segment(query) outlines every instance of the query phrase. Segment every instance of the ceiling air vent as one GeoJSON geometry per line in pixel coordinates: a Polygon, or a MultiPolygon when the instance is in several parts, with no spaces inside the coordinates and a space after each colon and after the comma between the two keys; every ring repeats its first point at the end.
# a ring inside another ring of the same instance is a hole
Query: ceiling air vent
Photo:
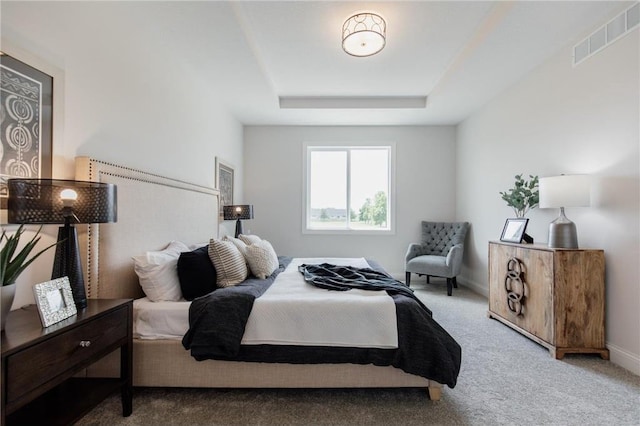
{"type": "Polygon", "coordinates": [[[631,31],[639,26],[640,22],[640,3],[637,3],[620,14],[603,26],[599,28],[576,45],[573,50],[573,65],[575,66],[603,49],[631,31]]]}

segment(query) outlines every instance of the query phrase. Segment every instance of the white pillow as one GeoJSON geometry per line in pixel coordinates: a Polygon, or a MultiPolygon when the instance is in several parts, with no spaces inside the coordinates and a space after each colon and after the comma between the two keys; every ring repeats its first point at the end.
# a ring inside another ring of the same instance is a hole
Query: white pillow
{"type": "Polygon", "coordinates": [[[166,248],[160,251],[147,251],[145,255],[133,257],[134,265],[134,269],[139,278],[139,282],[146,296],[152,301],[177,301],[182,299],[182,295],[177,270],[177,261],[182,251],[190,251],[185,244],[178,241],[172,241],[166,248]]]}
{"type": "Polygon", "coordinates": [[[209,244],[208,240],[207,242],[201,242],[189,245],[188,247],[190,252],[197,249],[208,245],[209,244]]]}
{"type": "Polygon", "coordinates": [[[243,256],[246,257],[246,253],[247,243],[246,243],[238,238],[230,237],[231,236],[226,236],[222,239],[233,243],[243,256]]]}
{"type": "Polygon", "coordinates": [[[258,242],[248,245],[246,251],[247,251],[246,258],[250,269],[253,275],[261,279],[265,279],[269,276],[279,267],[279,263],[277,255],[271,244],[266,240],[262,240],[258,242]]]}
{"type": "Polygon", "coordinates": [[[227,239],[223,240],[215,239],[211,239],[208,250],[209,256],[216,270],[217,280],[218,287],[226,287],[235,285],[245,280],[248,276],[248,271],[245,258],[233,242],[227,239]]]}
{"type": "Polygon", "coordinates": [[[166,248],[160,251],[150,251],[146,252],[146,255],[148,263],[153,264],[159,265],[167,261],[178,258],[181,252],[186,252],[191,251],[187,245],[179,241],[171,241],[166,248]]]}
{"type": "Polygon", "coordinates": [[[249,235],[242,234],[238,234],[238,238],[246,244],[248,245],[256,243],[261,241],[262,240],[259,236],[255,235],[247,234],[249,235]]]}
{"type": "Polygon", "coordinates": [[[134,269],[139,278],[139,282],[146,296],[153,302],[166,301],[178,301],[182,299],[182,295],[177,272],[177,259],[168,260],[160,265],[148,263],[145,256],[136,256],[134,259],[134,269]]]}

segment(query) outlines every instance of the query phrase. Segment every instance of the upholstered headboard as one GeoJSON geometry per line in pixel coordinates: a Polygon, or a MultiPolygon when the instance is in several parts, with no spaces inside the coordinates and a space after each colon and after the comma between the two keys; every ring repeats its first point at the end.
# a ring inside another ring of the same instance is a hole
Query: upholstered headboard
{"type": "Polygon", "coordinates": [[[132,256],[140,255],[151,250],[161,250],[173,239],[189,244],[205,243],[218,235],[218,208],[219,190],[165,177],[85,157],[76,157],[76,179],[81,180],[111,183],[117,185],[118,219],[116,223],[86,225],[86,232],[79,228],[80,248],[85,266],[85,282],[88,298],[136,298],[144,296],[133,266],[132,256]]]}

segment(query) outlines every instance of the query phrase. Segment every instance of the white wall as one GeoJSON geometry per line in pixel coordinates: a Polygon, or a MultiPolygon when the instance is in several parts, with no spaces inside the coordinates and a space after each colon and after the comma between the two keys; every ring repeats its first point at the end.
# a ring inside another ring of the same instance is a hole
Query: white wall
{"type": "MultiPolygon", "coordinates": [[[[243,129],[218,100],[220,87],[211,85],[218,80],[224,83],[222,64],[211,60],[211,52],[225,52],[224,43],[209,30],[216,26],[235,32],[228,5],[221,3],[102,2],[2,2],[0,21],[0,49],[54,75],[54,178],[72,178],[74,156],[86,155],[210,186],[214,185],[214,160],[217,155],[236,166],[235,199],[254,204],[257,216],[244,227],[271,240],[279,253],[300,256],[330,255],[374,257],[395,275],[402,275],[405,247],[420,237],[420,220],[466,220],[472,223],[461,282],[487,292],[487,241],[498,238],[505,218],[513,215],[497,193],[511,187],[514,174],[591,173],[598,179],[594,207],[587,209],[569,209],[566,214],[577,223],[581,246],[604,248],[607,260],[607,339],[614,361],[640,374],[639,182],[638,29],[576,68],[571,68],[569,47],[467,120],[456,129],[449,127],[246,127],[243,147],[243,129]],[[302,186],[302,142],[308,141],[350,142],[369,140],[396,141],[397,222],[396,235],[354,237],[305,235],[301,233],[302,186]],[[201,7],[216,8],[214,13],[203,14],[201,7]]],[[[49,279],[53,255],[50,250],[21,276],[14,308],[32,302],[31,285],[49,279]]],[[[529,232],[539,241],[545,241],[547,224],[556,216],[553,210],[533,210],[529,232]]],[[[43,243],[55,240],[56,228],[48,225],[43,243]]]]}
{"type": "Polygon", "coordinates": [[[420,241],[420,220],[452,220],[455,215],[455,128],[451,126],[433,127],[327,127],[247,126],[244,130],[245,140],[244,144],[245,202],[253,204],[255,219],[243,223],[244,229],[271,241],[279,254],[301,257],[309,256],[368,257],[376,260],[395,276],[404,276],[404,256],[409,243],[420,241]],[[396,232],[392,235],[311,235],[302,233],[303,183],[303,142],[329,142],[348,143],[379,142],[396,142],[396,232]]]}
{"type": "MultiPolygon", "coordinates": [[[[219,156],[237,167],[235,191],[238,198],[242,196],[242,127],[219,102],[216,88],[211,85],[220,71],[221,66],[211,63],[198,43],[181,43],[181,35],[200,33],[205,44],[210,36],[209,29],[230,20],[225,13],[213,14],[204,20],[194,5],[140,2],[38,2],[3,2],[1,21],[1,50],[53,75],[56,107],[54,111],[53,172],[55,178],[74,178],[74,157],[83,155],[213,187],[215,183],[215,157],[219,156]]],[[[33,302],[30,285],[50,279],[53,251],[34,262],[19,279],[14,308],[33,302]]],[[[56,240],[57,226],[46,226],[43,242],[56,240]]]]}
{"type": "MultiPolygon", "coordinates": [[[[593,175],[595,182],[593,205],[589,208],[568,208],[566,215],[576,223],[580,247],[604,249],[606,258],[606,338],[612,361],[640,375],[640,245],[639,122],[640,118],[639,55],[639,33],[637,29],[573,69],[571,62],[571,48],[568,47],[458,126],[457,153],[457,219],[473,222],[474,231],[469,243],[461,280],[482,292],[487,293],[487,242],[499,238],[505,218],[512,217],[512,211],[501,199],[498,192],[511,188],[516,174],[547,176],[562,174],[583,173],[593,175]]],[[[536,209],[527,215],[530,219],[528,231],[537,242],[546,243],[548,225],[558,214],[556,209],[536,209]]]]}

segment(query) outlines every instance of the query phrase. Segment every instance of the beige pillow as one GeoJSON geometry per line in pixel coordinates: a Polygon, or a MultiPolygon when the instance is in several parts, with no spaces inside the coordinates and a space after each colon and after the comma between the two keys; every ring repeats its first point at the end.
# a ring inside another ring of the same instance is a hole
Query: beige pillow
{"type": "Polygon", "coordinates": [[[209,256],[216,270],[217,276],[217,285],[220,287],[226,287],[235,285],[245,280],[248,276],[248,270],[246,264],[245,258],[232,241],[227,240],[211,239],[208,250],[209,256]]]}
{"type": "Polygon", "coordinates": [[[248,235],[242,234],[238,235],[239,236],[237,237],[247,245],[253,244],[262,241],[262,240],[259,236],[255,235],[247,234],[248,235]]]}
{"type": "Polygon", "coordinates": [[[271,275],[279,266],[277,255],[271,244],[266,240],[262,240],[247,246],[246,253],[246,259],[252,274],[260,279],[264,279],[271,275]]]}

